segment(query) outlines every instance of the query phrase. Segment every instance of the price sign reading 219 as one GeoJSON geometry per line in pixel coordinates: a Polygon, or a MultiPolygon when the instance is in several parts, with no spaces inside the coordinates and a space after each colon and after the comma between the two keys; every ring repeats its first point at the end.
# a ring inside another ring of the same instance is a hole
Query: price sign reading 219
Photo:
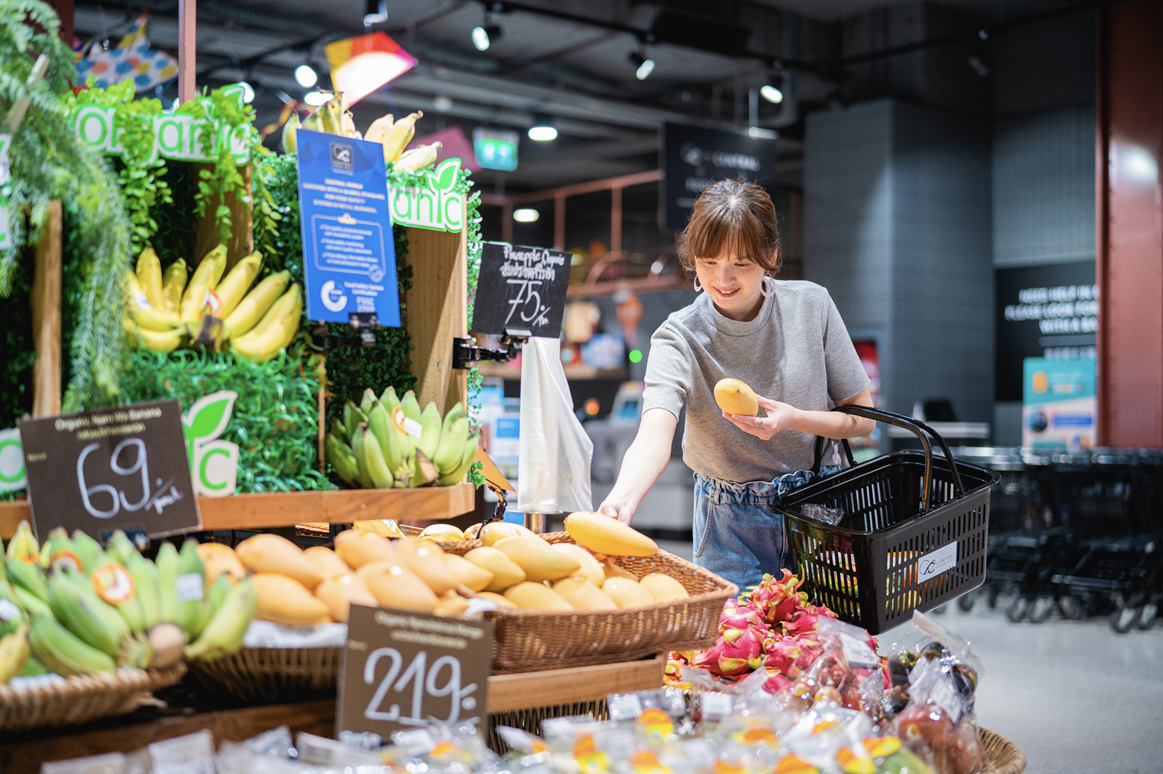
{"type": "Polygon", "coordinates": [[[396,731],[423,726],[432,721],[451,723],[478,723],[485,717],[492,645],[492,622],[443,618],[410,612],[351,605],[348,623],[348,641],[341,660],[335,734],[342,739],[351,734],[373,734],[385,739],[396,731]]]}
{"type": "Polygon", "coordinates": [[[472,332],[483,334],[503,334],[514,331],[525,331],[524,335],[557,338],[560,334],[572,255],[568,253],[542,248],[516,246],[498,243],[484,243],[477,291],[475,299],[472,332]]]}
{"type": "Polygon", "coordinates": [[[133,405],[50,418],[25,420],[20,423],[34,528],[50,529],[59,525],[84,531],[98,538],[115,529],[142,530],[154,537],[202,528],[187,461],[180,404],[174,401],[133,405]]]}

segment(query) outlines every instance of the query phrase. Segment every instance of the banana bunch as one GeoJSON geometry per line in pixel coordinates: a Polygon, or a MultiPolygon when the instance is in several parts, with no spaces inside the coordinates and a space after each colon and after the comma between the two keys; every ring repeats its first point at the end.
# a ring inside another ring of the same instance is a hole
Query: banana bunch
{"type": "Polygon", "coordinates": [[[196,339],[202,329],[204,316],[210,315],[223,321],[217,347],[226,339],[240,356],[256,362],[264,362],[289,345],[297,332],[302,308],[302,296],[297,284],[290,286],[290,272],[284,271],[269,275],[252,288],[262,266],[262,256],[257,251],[241,260],[226,273],[227,247],[221,243],[204,257],[189,278],[187,265],[181,258],[163,272],[153,248],[146,248],[139,257],[136,271],[126,271],[125,286],[129,312],[123,324],[133,339],[156,351],[171,352],[186,341],[196,339]]]}
{"type": "Polygon", "coordinates": [[[328,459],[341,479],[353,487],[386,489],[416,487],[430,485],[449,486],[462,480],[475,460],[480,433],[469,433],[468,416],[459,401],[442,417],[434,402],[421,410],[413,390],[406,392],[402,400],[398,398],[393,387],[389,386],[379,398],[371,389],[366,389],[359,406],[350,400],[344,405],[343,420],[333,420],[325,444],[328,459]]]}
{"type": "Polygon", "coordinates": [[[437,159],[438,151],[442,146],[442,142],[436,142],[418,147],[403,152],[396,163],[395,168],[401,170],[412,170],[417,171],[425,169],[434,165],[437,159]]]}
{"type": "MultiPolygon", "coordinates": [[[[342,91],[338,93],[302,120],[301,125],[296,115],[292,117],[295,121],[294,127],[290,129],[291,135],[290,145],[297,145],[296,133],[299,127],[307,130],[359,139],[363,139],[360,133],[355,127],[352,112],[345,110],[342,91]]],[[[287,135],[290,119],[284,127],[284,151],[295,152],[294,150],[287,150],[287,135]]]]}
{"type": "MultiPolygon", "coordinates": [[[[385,161],[396,163],[397,168],[422,169],[429,165],[421,163],[425,157],[414,157],[408,164],[420,164],[416,166],[401,167],[399,163],[403,161],[404,150],[414,136],[416,122],[424,115],[420,110],[397,121],[389,114],[378,119],[370,125],[363,139],[382,144],[385,161]]],[[[435,148],[439,147],[439,143],[421,147],[431,149],[432,161],[435,162],[435,148]]]]}

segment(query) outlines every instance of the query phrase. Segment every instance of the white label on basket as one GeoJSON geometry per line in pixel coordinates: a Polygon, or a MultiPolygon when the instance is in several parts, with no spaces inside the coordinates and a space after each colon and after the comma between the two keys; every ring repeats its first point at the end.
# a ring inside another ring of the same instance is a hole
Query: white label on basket
{"type": "Polygon", "coordinates": [[[22,614],[20,608],[8,599],[0,599],[0,622],[7,622],[21,618],[22,614]]]}
{"type": "Polygon", "coordinates": [[[847,634],[841,634],[840,639],[845,657],[851,667],[855,669],[876,669],[879,665],[879,659],[868,643],[857,639],[847,634]]]}
{"type": "Polygon", "coordinates": [[[924,555],[917,561],[917,582],[921,583],[944,573],[955,567],[957,563],[957,543],[953,542],[937,550],[924,555]]]}
{"type": "Polygon", "coordinates": [[[719,692],[707,692],[700,695],[700,708],[704,718],[722,718],[731,715],[734,709],[734,696],[719,692]]]}
{"type": "Polygon", "coordinates": [[[175,580],[177,602],[185,602],[202,601],[204,593],[204,580],[202,575],[198,573],[189,573],[177,576],[175,580]]]}
{"type": "Polygon", "coordinates": [[[930,692],[930,700],[944,710],[954,725],[958,723],[964,713],[965,705],[951,679],[946,675],[942,675],[935,683],[930,692]]]}

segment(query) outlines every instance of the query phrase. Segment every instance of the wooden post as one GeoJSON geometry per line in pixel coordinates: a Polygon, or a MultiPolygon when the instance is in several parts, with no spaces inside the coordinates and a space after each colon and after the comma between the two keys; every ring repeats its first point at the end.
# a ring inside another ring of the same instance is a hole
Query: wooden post
{"type": "Polygon", "coordinates": [[[194,100],[196,92],[196,0],[179,0],[178,61],[178,90],[180,103],[184,104],[194,100]]]}
{"type": "Polygon", "coordinates": [[[49,202],[47,217],[42,237],[36,248],[35,257],[35,273],[31,297],[34,343],[36,358],[33,375],[33,417],[57,416],[61,411],[61,306],[62,284],[62,206],[59,200],[49,202]]]}

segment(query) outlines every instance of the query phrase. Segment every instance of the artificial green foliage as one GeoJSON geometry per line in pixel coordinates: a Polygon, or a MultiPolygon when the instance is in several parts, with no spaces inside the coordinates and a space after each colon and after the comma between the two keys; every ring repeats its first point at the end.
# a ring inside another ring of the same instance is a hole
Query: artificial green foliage
{"type": "Polygon", "coordinates": [[[259,365],[227,353],[206,353],[184,350],[167,355],[142,349],[132,354],[132,366],[122,379],[127,402],[132,403],[178,398],[185,412],[198,398],[225,388],[238,393],[229,427],[221,437],[240,446],[238,493],[333,489],[333,485],[317,469],[318,395],[319,383],[308,361],[285,354],[259,365]]]}
{"type": "Polygon", "coordinates": [[[59,21],[50,7],[39,0],[0,0],[0,103],[5,111],[24,96],[30,100],[28,111],[14,139],[10,154],[12,176],[6,193],[12,218],[13,246],[0,256],[0,298],[13,298],[8,304],[22,308],[24,296],[17,296],[17,265],[24,260],[25,249],[40,239],[51,199],[61,200],[74,233],[67,235],[68,248],[63,256],[63,273],[79,278],[79,297],[68,300],[76,314],[63,320],[64,329],[71,331],[69,382],[62,405],[65,413],[120,402],[120,374],[127,353],[121,327],[124,305],[121,282],[129,258],[132,227],[115,176],[107,164],[75,138],[69,118],[73,53],[59,38],[59,21]],[[45,78],[30,87],[25,84],[37,56],[43,52],[51,59],[45,78]]]}
{"type": "Polygon", "coordinates": [[[32,318],[27,301],[32,287],[32,260],[24,260],[15,264],[11,278],[12,298],[21,302],[6,301],[0,304],[0,429],[14,428],[19,418],[32,409],[32,377],[35,358],[33,343],[32,318]]]}
{"type": "MultiPolygon", "coordinates": [[[[467,274],[468,300],[468,329],[471,331],[480,270],[483,241],[480,234],[482,218],[479,212],[480,192],[476,191],[467,197],[466,210],[467,274]]],[[[469,416],[479,416],[480,406],[479,394],[483,380],[478,368],[474,367],[469,370],[467,378],[468,408],[469,416]]],[[[485,482],[482,463],[473,463],[468,475],[470,482],[477,487],[483,486],[485,482]]]]}

